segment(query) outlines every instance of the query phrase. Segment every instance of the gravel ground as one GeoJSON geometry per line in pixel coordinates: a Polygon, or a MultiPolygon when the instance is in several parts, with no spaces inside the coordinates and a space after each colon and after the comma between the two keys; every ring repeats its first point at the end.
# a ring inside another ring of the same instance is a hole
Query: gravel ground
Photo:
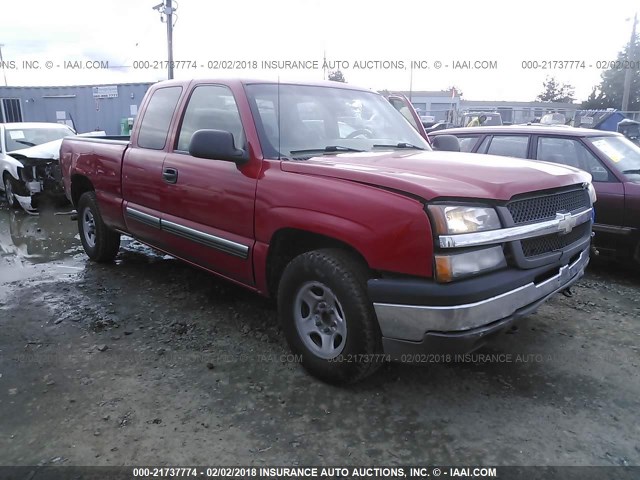
{"type": "Polygon", "coordinates": [[[464,360],[414,365],[388,364],[375,376],[349,389],[329,386],[309,377],[290,355],[277,324],[274,304],[127,239],[114,265],[99,265],[87,262],[70,216],[47,213],[32,217],[0,207],[0,465],[194,465],[336,465],[477,464],[498,465],[640,465],[639,381],[640,274],[609,265],[592,265],[570,298],[559,294],[495,343],[464,360]]]}

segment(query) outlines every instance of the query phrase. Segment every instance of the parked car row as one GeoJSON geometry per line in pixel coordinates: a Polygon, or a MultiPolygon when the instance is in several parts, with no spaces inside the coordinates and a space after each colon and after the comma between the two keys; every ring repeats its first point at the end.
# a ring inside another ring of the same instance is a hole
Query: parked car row
{"type": "MultiPolygon", "coordinates": [[[[459,128],[429,134],[435,139],[442,134],[452,135],[459,139],[461,151],[474,153],[514,157],[556,163],[581,169],[591,174],[598,200],[595,206],[594,243],[602,254],[615,257],[624,261],[632,259],[640,265],[640,147],[618,133],[565,126],[518,125],[514,126],[459,128]]],[[[492,161],[489,156],[478,157],[479,161],[492,161]]]]}

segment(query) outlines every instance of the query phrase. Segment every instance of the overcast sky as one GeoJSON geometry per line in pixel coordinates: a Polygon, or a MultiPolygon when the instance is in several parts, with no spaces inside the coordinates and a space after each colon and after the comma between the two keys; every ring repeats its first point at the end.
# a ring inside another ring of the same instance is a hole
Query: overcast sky
{"type": "MultiPolygon", "coordinates": [[[[548,74],[575,86],[577,99],[584,100],[601,76],[594,63],[600,60],[612,60],[629,39],[633,15],[640,3],[629,0],[598,2],[546,0],[512,1],[449,1],[445,2],[332,0],[178,0],[174,33],[174,60],[196,61],[197,69],[175,69],[175,78],[235,76],[290,80],[323,80],[322,60],[325,52],[328,60],[343,60],[351,65],[342,71],[349,83],[379,90],[442,90],[454,84],[460,88],[466,99],[529,101],[542,91],[542,82],[548,74]],[[317,70],[206,70],[208,61],[250,61],[287,60],[319,61],[317,70]],[[563,70],[522,69],[523,60],[584,60],[587,68],[563,70]],[[452,70],[453,61],[497,60],[497,70],[452,70]],[[405,69],[353,69],[355,61],[403,61],[405,69]],[[425,60],[431,67],[425,70],[410,69],[411,60],[425,60]],[[439,71],[434,68],[435,60],[443,63],[439,71]]],[[[57,2],[46,0],[4,0],[0,17],[0,42],[5,63],[15,60],[16,66],[2,71],[9,86],[96,84],[165,80],[166,69],[133,69],[133,61],[166,61],[166,27],[152,7],[162,0],[68,0],[57,2]],[[65,70],[63,61],[109,61],[109,70],[65,70]],[[40,70],[21,69],[24,60],[39,60],[40,70]],[[55,67],[47,69],[44,62],[51,61],[55,67]]]]}

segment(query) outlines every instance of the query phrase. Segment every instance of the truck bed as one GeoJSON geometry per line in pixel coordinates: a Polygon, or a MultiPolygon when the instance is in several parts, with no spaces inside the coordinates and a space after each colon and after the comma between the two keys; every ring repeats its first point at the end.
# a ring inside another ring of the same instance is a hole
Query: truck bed
{"type": "Polygon", "coordinates": [[[67,137],[71,139],[93,143],[107,143],[111,144],[113,143],[128,144],[130,141],[130,136],[122,135],[114,135],[110,136],[79,136],[67,137]]]}
{"type": "Polygon", "coordinates": [[[65,191],[68,198],[76,206],[78,198],[71,186],[73,177],[69,173],[86,177],[93,185],[105,217],[112,228],[124,229],[125,225],[122,210],[122,197],[121,174],[124,155],[129,146],[129,136],[82,137],[76,136],[64,138],[60,150],[60,166],[62,171],[65,191]]]}

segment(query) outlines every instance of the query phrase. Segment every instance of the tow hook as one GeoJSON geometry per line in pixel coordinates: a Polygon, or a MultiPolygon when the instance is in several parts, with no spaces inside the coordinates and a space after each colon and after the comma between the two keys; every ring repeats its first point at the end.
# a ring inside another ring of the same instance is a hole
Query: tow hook
{"type": "Polygon", "coordinates": [[[573,297],[573,293],[571,289],[571,287],[568,287],[562,291],[562,294],[566,297],[573,297]]]}

